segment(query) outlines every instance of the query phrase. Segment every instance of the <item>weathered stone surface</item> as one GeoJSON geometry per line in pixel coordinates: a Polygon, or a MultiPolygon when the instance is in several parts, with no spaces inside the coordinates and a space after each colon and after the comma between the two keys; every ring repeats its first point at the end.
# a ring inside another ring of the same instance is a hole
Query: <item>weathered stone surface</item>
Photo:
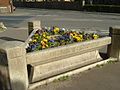
{"type": "Polygon", "coordinates": [[[28,86],[28,82],[27,67],[25,59],[24,61],[25,57],[26,56],[21,56],[23,57],[19,57],[12,59],[10,59],[9,63],[8,61],[9,68],[10,78],[11,86],[13,90],[27,90],[28,86]]]}
{"type": "Polygon", "coordinates": [[[7,55],[7,58],[12,59],[10,58],[15,58],[20,56],[25,55],[26,51],[25,52],[25,47],[23,42],[11,41],[13,42],[9,41],[7,42],[6,42],[0,45],[0,49],[1,48],[6,51],[7,55]],[[22,47],[22,48],[21,49],[21,47],[22,47]]]}
{"type": "Polygon", "coordinates": [[[29,36],[31,32],[35,29],[41,29],[41,22],[39,21],[30,21],[32,22],[28,22],[28,30],[29,36]]]}
{"type": "Polygon", "coordinates": [[[120,26],[116,26],[114,27],[110,27],[109,29],[109,33],[113,35],[117,35],[115,34],[120,35],[120,26]]]}
{"type": "Polygon", "coordinates": [[[3,23],[4,22],[0,22],[0,32],[2,32],[6,30],[7,29],[3,23]]]}
{"type": "Polygon", "coordinates": [[[83,54],[79,55],[67,58],[66,58],[52,62],[44,64],[38,64],[40,63],[32,64],[31,63],[31,68],[29,80],[31,83],[47,78],[61,73],[71,70],[78,68],[84,65],[85,65],[101,60],[101,56],[100,58],[99,54],[97,50],[95,51],[90,52],[83,54]]]}
{"type": "Polygon", "coordinates": [[[0,82],[2,83],[2,87],[0,87],[4,89],[2,90],[9,90],[10,88],[10,82],[9,81],[10,79],[9,78],[8,69],[7,65],[8,67],[7,56],[4,50],[0,50],[0,82]]]}
{"type": "Polygon", "coordinates": [[[7,7],[0,7],[0,14],[3,13],[8,13],[9,12],[9,8],[7,7]]]}
{"type": "Polygon", "coordinates": [[[116,59],[120,60],[120,27],[114,27],[116,28],[112,27],[114,28],[110,27],[110,35],[112,39],[111,40],[111,45],[109,45],[108,50],[108,55],[111,57],[118,58],[116,59]]]}
{"type": "Polygon", "coordinates": [[[7,57],[6,59],[7,59],[6,61],[9,74],[8,77],[9,75],[11,88],[13,90],[27,90],[28,86],[28,79],[27,70],[26,57],[26,53],[25,46],[23,42],[13,41],[8,41],[10,42],[6,42],[0,45],[0,50],[3,51],[5,52],[3,53],[5,53],[7,57]]]}
{"type": "Polygon", "coordinates": [[[44,62],[51,61],[49,60],[54,60],[54,58],[58,58],[58,57],[62,59],[62,57],[67,57],[65,58],[69,57],[82,54],[88,52],[99,48],[103,46],[107,45],[111,43],[111,38],[109,37],[105,37],[103,38],[99,38],[101,39],[94,40],[83,42],[71,44],[59,47],[48,49],[35,52],[29,53],[28,53],[26,57],[27,59],[27,63],[29,64],[39,62],[43,63],[44,62]]]}
{"type": "Polygon", "coordinates": [[[59,47],[53,48],[35,52],[30,53],[26,54],[25,45],[26,44],[22,42],[14,41],[6,42],[2,44],[0,44],[0,52],[2,53],[0,57],[1,60],[6,60],[4,61],[0,61],[1,64],[6,65],[6,71],[7,73],[5,74],[7,79],[6,81],[8,86],[6,87],[8,87],[10,83],[12,90],[27,90],[28,86],[28,78],[27,69],[27,65],[28,63],[30,67],[29,70],[29,79],[30,83],[34,83],[35,82],[52,76],[66,72],[80,67],[97,61],[101,59],[97,50],[101,47],[107,45],[111,43],[111,37],[106,37],[95,40],[94,40],[78,43],[71,44],[59,47]],[[6,58],[3,58],[4,54],[6,58]]]}

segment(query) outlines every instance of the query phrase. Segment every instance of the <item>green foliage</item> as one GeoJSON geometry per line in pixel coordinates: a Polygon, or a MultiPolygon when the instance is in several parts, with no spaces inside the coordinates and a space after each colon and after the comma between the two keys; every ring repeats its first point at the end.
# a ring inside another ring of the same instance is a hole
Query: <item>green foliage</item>
{"type": "Polygon", "coordinates": [[[106,63],[111,64],[116,64],[114,63],[118,62],[118,60],[112,61],[113,60],[109,61],[106,63]]]}
{"type": "Polygon", "coordinates": [[[96,67],[101,68],[105,65],[103,64],[100,64],[96,65],[96,67]]]}
{"type": "Polygon", "coordinates": [[[64,81],[69,79],[69,76],[64,76],[57,79],[60,81],[64,81]]]}
{"type": "Polygon", "coordinates": [[[71,78],[67,75],[65,76],[63,76],[59,78],[54,80],[53,82],[63,81],[68,80],[71,78]]]}

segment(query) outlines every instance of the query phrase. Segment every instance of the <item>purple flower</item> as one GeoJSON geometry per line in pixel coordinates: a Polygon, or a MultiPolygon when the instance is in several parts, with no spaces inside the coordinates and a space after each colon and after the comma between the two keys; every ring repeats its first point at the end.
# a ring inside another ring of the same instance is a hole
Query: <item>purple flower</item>
{"type": "Polygon", "coordinates": [[[52,39],[50,40],[48,41],[50,42],[56,42],[52,39]]]}
{"type": "Polygon", "coordinates": [[[33,52],[36,48],[36,45],[31,45],[31,49],[33,52]]]}

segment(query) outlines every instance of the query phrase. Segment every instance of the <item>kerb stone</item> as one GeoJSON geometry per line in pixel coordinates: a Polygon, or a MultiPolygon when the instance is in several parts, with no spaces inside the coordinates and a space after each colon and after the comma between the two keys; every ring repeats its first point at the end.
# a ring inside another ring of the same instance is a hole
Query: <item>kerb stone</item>
{"type": "Polygon", "coordinates": [[[90,52],[75,56],[67,58],[62,59],[60,60],[56,60],[56,61],[44,64],[38,64],[40,63],[32,64],[31,65],[31,69],[29,79],[30,83],[31,83],[42,80],[46,78],[52,77],[52,76],[60,74],[74,69],[82,67],[82,66],[96,62],[100,60],[102,60],[102,59],[99,55],[98,51],[97,50],[95,51],[90,52]]]}

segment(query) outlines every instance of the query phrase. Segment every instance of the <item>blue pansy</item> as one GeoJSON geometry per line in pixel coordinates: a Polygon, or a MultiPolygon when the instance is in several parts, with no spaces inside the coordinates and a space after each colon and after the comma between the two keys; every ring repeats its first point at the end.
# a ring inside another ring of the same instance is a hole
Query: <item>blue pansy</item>
{"type": "Polygon", "coordinates": [[[32,44],[34,45],[31,45],[31,49],[33,52],[36,48],[36,45],[32,44]]]}
{"type": "Polygon", "coordinates": [[[48,41],[50,42],[56,42],[52,39],[50,40],[48,41]]]}

